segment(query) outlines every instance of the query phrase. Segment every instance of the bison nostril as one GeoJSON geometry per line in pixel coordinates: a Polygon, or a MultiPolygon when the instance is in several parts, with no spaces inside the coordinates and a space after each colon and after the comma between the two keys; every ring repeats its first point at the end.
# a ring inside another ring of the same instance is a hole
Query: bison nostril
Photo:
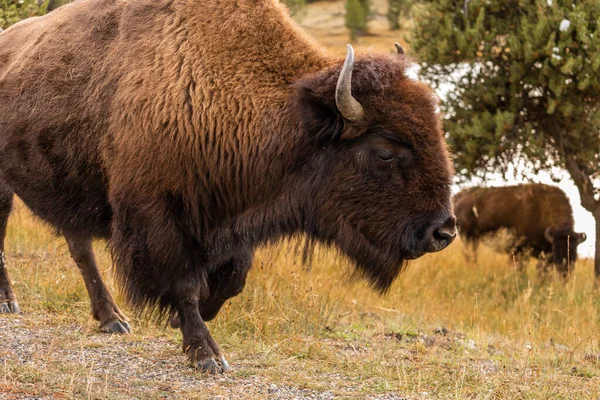
{"type": "Polygon", "coordinates": [[[444,240],[448,242],[448,244],[452,242],[455,238],[456,234],[455,228],[451,228],[443,227],[436,230],[435,230],[433,234],[435,239],[440,240],[444,240]]]}
{"type": "Polygon", "coordinates": [[[436,227],[432,230],[428,247],[430,252],[439,251],[443,249],[453,242],[457,234],[456,227],[456,218],[453,216],[449,216],[444,223],[436,227]]]}
{"type": "Polygon", "coordinates": [[[450,242],[455,238],[457,233],[456,226],[456,219],[454,216],[450,216],[444,223],[443,225],[439,227],[434,231],[434,235],[441,239],[447,240],[450,242]]]}

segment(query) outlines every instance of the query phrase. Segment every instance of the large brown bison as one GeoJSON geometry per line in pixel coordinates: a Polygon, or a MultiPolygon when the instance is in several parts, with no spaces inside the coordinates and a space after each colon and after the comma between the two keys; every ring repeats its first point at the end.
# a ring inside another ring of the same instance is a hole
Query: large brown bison
{"type": "Polygon", "coordinates": [[[574,232],[573,212],[567,197],[558,187],[541,184],[523,184],[525,185],[485,188],[478,187],[464,190],[455,195],[453,199],[459,233],[466,242],[476,247],[478,240],[503,228],[508,230],[513,238],[509,251],[517,253],[528,251],[535,257],[544,257],[545,261],[555,265],[559,272],[566,274],[577,258],[577,246],[587,239],[585,233],[574,232]]]}
{"type": "MultiPolygon", "coordinates": [[[[184,351],[198,367],[209,372],[230,369],[204,322],[214,317],[225,300],[242,291],[256,245],[303,233],[311,240],[337,246],[355,262],[358,271],[382,292],[389,288],[406,260],[443,249],[455,238],[455,223],[450,200],[451,167],[432,90],[404,74],[411,64],[400,47],[397,54],[355,56],[350,45],[345,61],[329,56],[300,30],[276,0],[89,0],[73,2],[43,17],[23,21],[0,34],[0,221],[3,235],[14,192],[37,214],[64,235],[91,297],[93,314],[105,331],[129,332],[129,325],[100,278],[91,246],[92,237],[108,238],[119,280],[129,301],[138,308],[155,307],[181,327],[184,351]]],[[[0,295],[6,312],[19,310],[4,268],[0,270],[0,295]]]]}

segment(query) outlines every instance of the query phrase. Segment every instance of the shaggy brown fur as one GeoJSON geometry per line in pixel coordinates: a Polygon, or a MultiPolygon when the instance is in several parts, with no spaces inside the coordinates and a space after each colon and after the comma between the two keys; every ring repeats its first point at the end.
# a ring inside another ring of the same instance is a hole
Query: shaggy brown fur
{"type": "MultiPolygon", "coordinates": [[[[286,235],[305,234],[312,239],[336,246],[356,262],[359,271],[384,292],[399,273],[404,260],[444,248],[455,237],[450,202],[451,169],[432,90],[404,76],[410,61],[403,55],[368,55],[356,58],[351,92],[364,107],[365,119],[350,123],[336,109],[335,92],[342,61],[328,56],[298,28],[275,0],[128,0],[88,0],[71,3],[45,16],[21,22],[0,34],[0,186],[9,197],[14,191],[34,212],[68,237],[90,240],[92,236],[109,238],[118,275],[132,304],[141,307],[158,305],[160,309],[179,313],[186,352],[205,369],[216,369],[215,360],[223,360],[203,321],[214,317],[225,300],[243,288],[254,247],[286,235]]],[[[103,299],[102,325],[124,322],[113,302],[98,288],[103,299]]],[[[72,240],[71,250],[82,255],[84,270],[93,272],[96,266],[84,243],[72,240]]]]}
{"type": "Polygon", "coordinates": [[[455,195],[453,199],[459,233],[467,241],[476,246],[477,241],[484,235],[496,232],[502,228],[508,229],[514,238],[513,246],[509,250],[519,253],[529,249],[534,257],[544,256],[547,261],[555,264],[560,272],[566,273],[569,265],[573,265],[577,258],[577,246],[585,240],[585,234],[574,232],[574,223],[572,210],[566,194],[556,187],[542,184],[526,184],[525,185],[489,188],[475,188],[467,189],[455,195]],[[548,240],[546,233],[552,237],[552,242],[548,240]]]}

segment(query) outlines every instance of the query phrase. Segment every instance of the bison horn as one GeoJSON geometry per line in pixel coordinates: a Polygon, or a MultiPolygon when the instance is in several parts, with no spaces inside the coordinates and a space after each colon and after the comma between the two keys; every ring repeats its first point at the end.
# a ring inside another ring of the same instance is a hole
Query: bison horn
{"type": "Polygon", "coordinates": [[[339,77],[337,84],[335,97],[336,101],[336,106],[344,118],[350,121],[356,121],[361,120],[364,116],[364,111],[362,106],[352,95],[351,84],[352,74],[354,63],[354,51],[352,46],[348,43],[348,52],[339,77]]]}
{"type": "Polygon", "coordinates": [[[550,227],[547,227],[544,233],[544,235],[547,241],[550,241],[548,242],[552,243],[554,239],[553,238],[552,234],[551,229],[550,227]]]}
{"type": "Polygon", "coordinates": [[[405,53],[405,51],[403,47],[397,42],[396,41],[395,46],[397,50],[398,55],[404,55],[405,53]]]}
{"type": "Polygon", "coordinates": [[[579,243],[581,243],[585,241],[586,241],[587,237],[586,233],[583,232],[578,234],[579,238],[579,243]]]}

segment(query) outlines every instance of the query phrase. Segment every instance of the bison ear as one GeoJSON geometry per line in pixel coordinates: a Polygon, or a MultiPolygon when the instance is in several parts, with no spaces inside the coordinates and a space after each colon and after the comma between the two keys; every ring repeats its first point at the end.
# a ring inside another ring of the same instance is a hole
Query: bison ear
{"type": "Polygon", "coordinates": [[[575,233],[578,243],[582,243],[582,242],[586,241],[587,237],[587,235],[583,232],[579,233],[575,233]]]}
{"type": "Polygon", "coordinates": [[[323,88],[313,88],[311,84],[315,82],[302,82],[298,89],[299,105],[299,110],[303,126],[305,130],[319,141],[327,141],[340,138],[344,129],[344,121],[342,116],[337,109],[332,89],[329,97],[323,90],[323,88]]]}

